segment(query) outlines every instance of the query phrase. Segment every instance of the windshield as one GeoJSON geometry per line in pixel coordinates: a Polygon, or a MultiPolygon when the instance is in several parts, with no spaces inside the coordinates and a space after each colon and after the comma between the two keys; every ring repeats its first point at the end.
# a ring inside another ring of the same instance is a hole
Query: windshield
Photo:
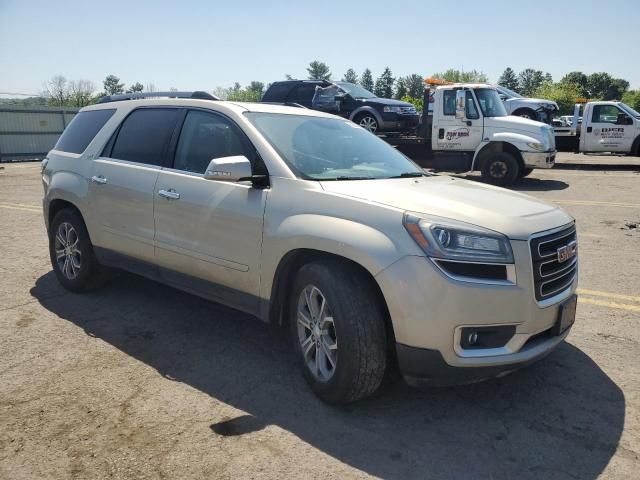
{"type": "Polygon", "coordinates": [[[249,112],[244,114],[275,149],[298,177],[313,180],[355,180],[424,176],[422,169],[398,151],[374,135],[350,121],[340,119],[286,114],[249,112]]]}
{"type": "Polygon", "coordinates": [[[347,82],[336,82],[334,83],[344,90],[352,97],[356,99],[361,99],[376,98],[376,96],[372,93],[360,86],[347,82]]]}
{"type": "Polygon", "coordinates": [[[524,98],[523,96],[505,87],[501,86],[497,86],[496,89],[501,93],[506,95],[510,97],[519,98],[524,98]]]}
{"type": "Polygon", "coordinates": [[[485,117],[498,117],[507,116],[507,113],[503,103],[500,98],[496,90],[489,88],[476,88],[474,90],[482,111],[485,117]]]}
{"type": "Polygon", "coordinates": [[[635,110],[631,107],[623,103],[620,103],[619,106],[629,114],[632,116],[640,119],[640,113],[635,110]]]}

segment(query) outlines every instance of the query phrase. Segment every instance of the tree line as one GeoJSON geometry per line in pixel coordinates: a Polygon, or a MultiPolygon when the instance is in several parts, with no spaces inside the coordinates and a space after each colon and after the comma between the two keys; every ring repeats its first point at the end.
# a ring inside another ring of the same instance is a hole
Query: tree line
{"type": "MultiPolygon", "coordinates": [[[[605,72],[585,73],[578,71],[568,73],[555,83],[550,73],[530,68],[517,72],[508,66],[499,78],[497,83],[524,96],[553,100],[559,104],[561,114],[572,113],[576,99],[605,100],[621,100],[640,111],[640,90],[630,90],[628,80],[616,78],[605,72]]],[[[86,80],[70,80],[59,74],[47,82],[41,96],[36,98],[42,103],[57,106],[81,107],[97,102],[102,96],[145,91],[156,91],[155,84],[135,82],[126,87],[119,77],[111,74],[103,80],[103,88],[99,92],[93,82],[86,80]]],[[[397,99],[412,103],[421,111],[423,107],[424,75],[416,73],[396,77],[388,66],[376,78],[368,67],[358,74],[353,68],[348,68],[340,80],[360,85],[380,97],[397,99]]],[[[224,100],[258,102],[270,84],[255,80],[244,86],[237,82],[231,87],[217,87],[211,92],[224,100]]],[[[449,69],[429,76],[452,82],[475,83],[489,83],[488,75],[478,70],[465,71],[449,69]]],[[[333,80],[333,75],[326,63],[314,59],[307,67],[307,79],[333,80]]],[[[285,79],[294,79],[291,75],[285,74],[285,79]]],[[[38,103],[29,98],[25,103],[38,103]]],[[[172,86],[171,91],[178,91],[172,86]]]]}

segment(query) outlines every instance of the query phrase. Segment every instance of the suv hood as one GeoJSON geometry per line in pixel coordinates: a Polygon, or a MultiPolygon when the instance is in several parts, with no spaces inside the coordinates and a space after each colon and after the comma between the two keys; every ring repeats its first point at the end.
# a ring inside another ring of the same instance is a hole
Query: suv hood
{"type": "Polygon", "coordinates": [[[562,209],[554,205],[523,194],[501,188],[447,176],[436,175],[432,177],[395,179],[340,181],[321,182],[322,188],[326,191],[343,196],[359,199],[376,204],[397,208],[404,211],[435,215],[461,221],[497,231],[515,240],[525,240],[532,234],[571,223],[574,219],[562,209]]]}
{"type": "Polygon", "coordinates": [[[505,102],[523,104],[529,104],[537,110],[542,105],[547,109],[552,109],[559,110],[557,103],[553,101],[545,99],[532,98],[526,97],[528,98],[510,98],[505,100],[505,102]]]}

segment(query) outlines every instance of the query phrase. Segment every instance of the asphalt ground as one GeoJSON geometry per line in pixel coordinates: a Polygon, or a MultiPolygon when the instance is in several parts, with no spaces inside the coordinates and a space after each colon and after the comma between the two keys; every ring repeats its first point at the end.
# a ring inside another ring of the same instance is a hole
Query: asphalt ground
{"type": "Polygon", "coordinates": [[[51,271],[40,204],[42,193],[38,163],[4,164],[0,176],[0,479],[69,478],[174,479],[181,478],[357,478],[363,477],[457,479],[640,479],[640,172],[632,167],[537,170],[514,189],[557,203],[577,218],[580,262],[580,293],[576,323],[566,342],[541,362],[503,378],[461,387],[415,390],[396,380],[371,399],[345,407],[325,406],[308,390],[282,333],[246,315],[133,275],[123,273],[101,290],[79,296],[62,290],[51,271]]]}

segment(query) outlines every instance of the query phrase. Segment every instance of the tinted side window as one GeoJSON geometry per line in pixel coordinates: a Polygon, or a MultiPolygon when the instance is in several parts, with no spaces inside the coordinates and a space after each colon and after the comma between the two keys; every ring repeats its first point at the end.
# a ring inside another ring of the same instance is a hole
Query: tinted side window
{"type": "Polygon", "coordinates": [[[262,101],[275,102],[284,102],[285,99],[288,93],[291,89],[291,84],[287,83],[278,83],[271,85],[267,91],[263,96],[262,101]]]}
{"type": "Polygon", "coordinates": [[[105,109],[103,110],[84,111],[77,114],[65,130],[53,149],[72,153],[81,154],[113,114],[117,110],[113,109],[105,109]]]}
{"type": "Polygon", "coordinates": [[[316,84],[310,83],[304,83],[299,86],[293,91],[289,95],[286,100],[288,102],[292,102],[307,106],[311,106],[316,87],[316,84]]]}
{"type": "Polygon", "coordinates": [[[113,158],[155,165],[162,165],[164,160],[165,152],[176,124],[178,113],[177,109],[143,108],[134,111],[125,119],[115,140],[111,156],[113,158]]]}
{"type": "Polygon", "coordinates": [[[456,107],[455,103],[456,97],[456,90],[447,90],[443,92],[443,111],[444,115],[455,115],[456,111],[456,107]]]}
{"type": "Polygon", "coordinates": [[[244,155],[250,158],[238,130],[228,119],[215,114],[198,111],[190,111],[187,115],[182,128],[175,155],[174,168],[181,170],[203,174],[211,159],[239,155],[244,155]]]}

